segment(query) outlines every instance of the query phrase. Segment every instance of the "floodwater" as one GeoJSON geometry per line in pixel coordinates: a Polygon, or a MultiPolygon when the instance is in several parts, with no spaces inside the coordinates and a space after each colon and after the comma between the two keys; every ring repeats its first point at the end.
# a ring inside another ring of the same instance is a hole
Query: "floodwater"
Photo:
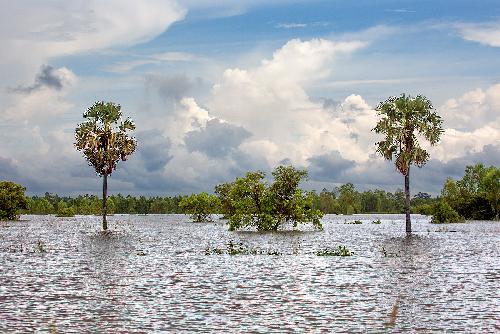
{"type": "Polygon", "coordinates": [[[464,224],[434,225],[424,216],[413,215],[414,237],[405,238],[403,215],[324,216],[322,233],[301,226],[301,231],[268,233],[244,232],[229,232],[223,223],[191,223],[188,217],[182,215],[114,216],[109,218],[113,232],[110,237],[99,234],[100,217],[57,218],[52,216],[22,216],[23,222],[0,222],[0,332],[95,333],[141,333],[148,332],[189,333],[194,332],[241,333],[296,332],[355,333],[408,332],[437,333],[450,332],[491,333],[500,331],[500,222],[471,222],[464,224]],[[206,248],[225,248],[230,240],[250,249],[258,249],[266,255],[205,255],[206,248]],[[343,245],[355,254],[349,257],[315,256],[318,249],[343,245]],[[355,219],[362,220],[363,224],[344,224],[355,219]],[[371,224],[378,217],[382,224],[371,224]]]}

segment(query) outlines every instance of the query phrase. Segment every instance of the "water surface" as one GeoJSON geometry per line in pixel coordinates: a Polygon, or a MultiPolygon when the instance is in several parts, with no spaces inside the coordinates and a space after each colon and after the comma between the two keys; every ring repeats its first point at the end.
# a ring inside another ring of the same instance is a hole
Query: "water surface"
{"type": "Polygon", "coordinates": [[[109,219],[113,234],[107,237],[99,234],[100,217],[57,218],[52,216],[22,216],[23,222],[0,222],[0,332],[40,332],[65,333],[106,332],[110,333],[177,332],[307,332],[354,333],[407,332],[438,333],[447,332],[488,333],[500,330],[500,222],[472,222],[464,224],[432,225],[425,216],[413,216],[414,237],[406,238],[404,232],[404,215],[388,215],[326,216],[323,220],[325,231],[319,232],[301,226],[301,231],[271,233],[229,232],[222,222],[199,224],[182,215],[115,215],[109,219]],[[206,247],[225,249],[230,240],[247,248],[276,253],[281,255],[205,255],[206,247]],[[318,249],[345,245],[355,254],[350,257],[319,257],[314,254],[318,249]],[[344,224],[355,219],[365,222],[358,225],[344,224]],[[378,217],[382,222],[379,226],[370,222],[378,217]]]}

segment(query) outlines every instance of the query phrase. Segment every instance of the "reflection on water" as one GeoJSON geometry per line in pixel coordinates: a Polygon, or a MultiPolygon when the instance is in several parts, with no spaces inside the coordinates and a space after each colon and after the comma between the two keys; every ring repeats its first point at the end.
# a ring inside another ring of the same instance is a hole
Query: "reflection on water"
{"type": "Polygon", "coordinates": [[[269,233],[229,232],[222,223],[194,224],[182,215],[117,216],[109,218],[114,231],[110,237],[99,234],[99,217],[62,218],[33,216],[22,217],[27,221],[0,223],[0,332],[110,332],[223,332],[228,329],[234,332],[387,332],[430,332],[459,331],[483,333],[499,331],[500,315],[500,224],[492,222],[450,225],[446,228],[429,224],[425,217],[415,216],[414,229],[417,234],[408,239],[404,234],[404,217],[399,215],[355,216],[325,216],[323,232],[308,231],[269,233]],[[224,247],[229,240],[255,248],[280,251],[280,256],[254,255],[203,255],[207,247],[224,247]],[[313,255],[317,249],[345,245],[356,254],[350,257],[320,257],[313,255]],[[357,225],[343,223],[355,218],[365,223],[357,225]],[[379,225],[369,223],[377,217],[383,222],[379,225]]]}

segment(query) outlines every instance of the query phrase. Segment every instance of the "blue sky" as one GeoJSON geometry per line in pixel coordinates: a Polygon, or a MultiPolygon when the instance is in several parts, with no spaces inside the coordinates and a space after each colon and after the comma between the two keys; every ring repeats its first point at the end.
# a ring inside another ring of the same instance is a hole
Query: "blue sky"
{"type": "Polygon", "coordinates": [[[125,114],[133,117],[137,124],[138,151],[111,176],[110,185],[112,192],[140,194],[169,194],[211,191],[215,185],[254,169],[269,171],[278,164],[289,163],[310,170],[310,180],[305,186],[312,189],[332,188],[341,183],[352,182],[360,189],[381,188],[392,190],[402,187],[402,179],[390,164],[375,155],[373,143],[379,139],[370,130],[376,123],[376,103],[399,93],[424,94],[432,100],[437,111],[444,118],[446,130],[441,143],[430,149],[431,161],[421,170],[415,169],[412,186],[415,191],[438,193],[447,176],[460,177],[465,165],[479,162],[500,166],[500,5],[499,1],[271,1],[147,0],[139,2],[108,0],[97,3],[73,0],[44,2],[34,1],[1,2],[0,38],[4,51],[0,56],[1,79],[0,105],[0,178],[24,183],[30,193],[57,192],[63,194],[98,193],[100,181],[73,146],[73,132],[85,109],[97,100],[110,100],[121,104],[125,114]]]}

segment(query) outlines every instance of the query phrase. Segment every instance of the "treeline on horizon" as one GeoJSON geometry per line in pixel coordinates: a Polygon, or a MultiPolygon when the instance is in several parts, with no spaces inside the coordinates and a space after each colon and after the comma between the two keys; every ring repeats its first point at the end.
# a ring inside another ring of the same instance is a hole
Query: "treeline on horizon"
{"type": "MultiPolygon", "coordinates": [[[[378,189],[374,190],[358,191],[351,182],[330,190],[324,189],[319,193],[313,191],[314,197],[314,208],[320,210],[326,214],[386,213],[404,213],[404,192],[400,189],[394,192],[390,192],[378,189]]],[[[115,214],[181,214],[188,213],[179,204],[186,195],[166,196],[137,196],[117,194],[108,196],[108,213],[115,214]]],[[[25,214],[43,215],[48,214],[56,214],[64,208],[72,208],[75,214],[82,215],[102,215],[102,198],[95,195],[86,194],[75,197],[67,196],[61,196],[47,192],[44,196],[34,196],[28,197],[28,209],[21,211],[25,214]]],[[[437,200],[430,195],[425,193],[418,193],[413,197],[412,202],[416,211],[423,205],[429,205],[437,200]]]]}
{"type": "MultiPolygon", "coordinates": [[[[314,207],[326,214],[390,213],[404,213],[404,192],[399,189],[394,192],[390,192],[378,189],[363,191],[358,191],[352,183],[348,183],[330,190],[324,189],[318,193],[314,191],[314,207]]],[[[161,196],[137,196],[117,194],[108,196],[108,212],[112,214],[184,214],[188,212],[178,204],[189,195],[161,196]]],[[[91,194],[80,195],[76,197],[64,196],[46,192],[43,196],[34,196],[28,197],[28,210],[23,210],[23,214],[57,214],[64,208],[72,208],[75,214],[84,215],[102,215],[102,198],[91,194]]],[[[420,192],[413,197],[412,202],[414,212],[418,212],[423,205],[430,205],[437,200],[427,193],[420,192]]],[[[221,212],[212,212],[216,214],[221,212]]]]}
{"type": "MultiPolygon", "coordinates": [[[[500,199],[500,192],[498,180],[500,173],[500,169],[494,166],[486,167],[481,164],[466,167],[463,178],[458,180],[447,179],[439,196],[434,197],[422,191],[414,195],[411,201],[411,209],[412,213],[431,215],[452,211],[464,219],[487,220],[498,219],[500,199]]],[[[313,208],[327,214],[400,213],[405,213],[405,194],[403,190],[398,190],[391,192],[379,189],[362,191],[358,191],[352,183],[347,183],[330,190],[324,189],[320,192],[311,191],[313,208]]],[[[58,214],[63,216],[67,213],[83,215],[102,215],[102,199],[95,195],[81,195],[76,197],[60,196],[46,192],[45,195],[28,197],[27,209],[20,211],[25,214],[58,214]]],[[[164,196],[124,196],[120,194],[108,196],[108,213],[115,214],[185,214],[190,213],[179,203],[189,195],[164,196]]],[[[213,214],[222,213],[222,208],[212,207],[213,214]]]]}

